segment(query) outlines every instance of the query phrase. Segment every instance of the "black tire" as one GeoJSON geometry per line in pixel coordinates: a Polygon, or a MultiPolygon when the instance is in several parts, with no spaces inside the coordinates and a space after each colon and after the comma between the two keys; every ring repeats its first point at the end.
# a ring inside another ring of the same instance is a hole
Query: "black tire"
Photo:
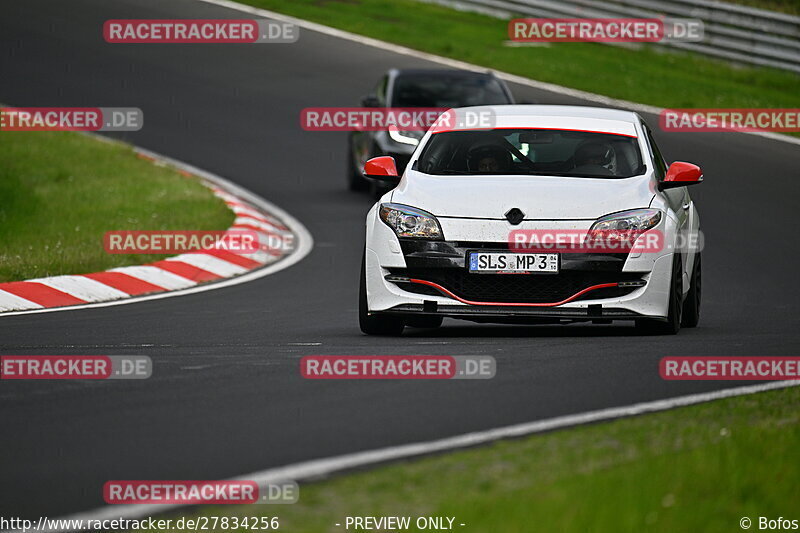
{"type": "Polygon", "coordinates": [[[693,328],[699,324],[701,303],[702,289],[701,255],[699,251],[695,258],[693,269],[690,281],[690,288],[686,296],[683,306],[682,327],[693,328]]]}
{"type": "Polygon", "coordinates": [[[383,314],[369,314],[368,307],[366,285],[366,276],[365,253],[362,257],[362,262],[360,279],[359,302],[359,323],[361,331],[366,335],[389,336],[398,336],[402,334],[405,324],[402,319],[394,316],[383,314]]]}
{"type": "Polygon", "coordinates": [[[680,329],[681,325],[683,305],[683,290],[681,256],[674,253],[673,258],[672,273],[670,287],[668,313],[666,320],[656,319],[636,319],[636,326],[642,333],[650,335],[676,335],[680,329]]]}
{"type": "Polygon", "coordinates": [[[348,189],[351,191],[364,191],[368,189],[369,185],[366,179],[362,176],[361,169],[359,169],[355,163],[352,139],[352,133],[348,138],[347,163],[347,175],[348,189]]]}
{"type": "Polygon", "coordinates": [[[426,316],[418,316],[410,317],[406,319],[406,323],[409,327],[434,329],[440,327],[443,322],[443,317],[439,316],[426,316]]]}

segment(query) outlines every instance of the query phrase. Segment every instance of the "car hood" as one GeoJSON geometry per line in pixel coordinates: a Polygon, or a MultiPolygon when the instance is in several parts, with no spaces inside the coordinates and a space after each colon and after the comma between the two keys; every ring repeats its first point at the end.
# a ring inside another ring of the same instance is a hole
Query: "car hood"
{"type": "Polygon", "coordinates": [[[649,174],[630,178],[618,179],[575,178],[543,176],[434,176],[408,170],[392,195],[392,202],[416,207],[440,217],[457,217],[495,219],[502,219],[510,209],[517,208],[523,211],[526,219],[594,219],[613,212],[649,206],[655,193],[649,174]]]}

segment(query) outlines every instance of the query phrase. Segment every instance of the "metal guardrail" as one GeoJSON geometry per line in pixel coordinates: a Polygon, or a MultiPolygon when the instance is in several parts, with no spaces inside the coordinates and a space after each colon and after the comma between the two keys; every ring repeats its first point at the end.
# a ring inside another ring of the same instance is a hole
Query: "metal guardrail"
{"type": "Polygon", "coordinates": [[[665,41],[657,44],[691,51],[738,62],[776,68],[800,73],[800,17],[713,0],[423,0],[429,2],[446,5],[458,9],[479,12],[500,18],[511,18],[519,15],[541,18],[598,18],[615,17],[700,19],[704,24],[704,39],[699,42],[665,41]]]}

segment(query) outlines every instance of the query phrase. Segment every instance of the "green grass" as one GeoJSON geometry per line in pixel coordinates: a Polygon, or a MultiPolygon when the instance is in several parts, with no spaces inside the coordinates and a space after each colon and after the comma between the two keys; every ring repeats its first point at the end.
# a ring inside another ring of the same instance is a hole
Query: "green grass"
{"type": "Polygon", "coordinates": [[[408,0],[241,0],[247,4],[268,9],[428,52],[536,79],[622,99],[664,107],[797,107],[800,103],[800,75],[772,69],[741,67],[697,55],[647,47],[635,50],[592,43],[563,43],[542,47],[509,47],[502,45],[508,38],[506,21],[472,13],[460,12],[437,5],[408,0]]]}
{"type": "Polygon", "coordinates": [[[279,516],[282,530],[300,533],[345,531],[333,525],[348,516],[455,516],[460,531],[516,533],[543,532],[724,532],[739,531],[739,519],[746,515],[757,523],[757,516],[798,518],[795,503],[800,501],[800,463],[797,459],[800,446],[800,386],[723,400],[669,411],[500,442],[487,446],[393,465],[302,486],[297,505],[223,506],[196,508],[185,516],[279,516]]]}
{"type": "Polygon", "coordinates": [[[77,133],[57,132],[0,132],[0,273],[0,282],[28,279],[35,277],[93,272],[115,267],[151,262],[167,257],[162,255],[118,255],[105,253],[102,236],[108,230],[225,230],[235,218],[225,204],[194,178],[185,178],[174,169],[158,167],[137,157],[131,148],[121,144],[103,142],[77,133]]]}
{"type": "Polygon", "coordinates": [[[728,2],[752,7],[780,12],[796,15],[800,15],[800,1],[796,0],[728,0],[728,2]]]}

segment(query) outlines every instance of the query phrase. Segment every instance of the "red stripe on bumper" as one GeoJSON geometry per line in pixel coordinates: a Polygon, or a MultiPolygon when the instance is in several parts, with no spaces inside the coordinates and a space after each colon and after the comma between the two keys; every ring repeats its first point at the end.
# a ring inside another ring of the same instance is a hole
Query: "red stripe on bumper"
{"type": "Polygon", "coordinates": [[[426,280],[410,279],[409,282],[430,286],[438,290],[446,296],[465,304],[480,306],[502,306],[525,307],[553,307],[567,303],[575,299],[588,292],[599,289],[613,287],[618,287],[618,282],[593,285],[576,293],[568,298],[558,302],[548,303],[521,303],[491,302],[480,302],[463,299],[440,285],[426,280]]]}

